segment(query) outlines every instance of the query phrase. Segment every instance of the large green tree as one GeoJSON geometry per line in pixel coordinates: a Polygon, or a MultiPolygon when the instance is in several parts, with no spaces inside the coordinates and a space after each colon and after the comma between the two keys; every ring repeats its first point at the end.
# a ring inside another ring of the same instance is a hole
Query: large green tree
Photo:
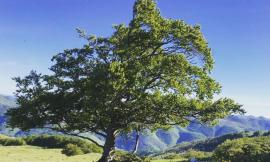
{"type": "Polygon", "coordinates": [[[183,20],[166,19],[162,17],[153,0],[136,0],[133,10],[133,18],[128,25],[121,24],[114,26],[114,33],[109,37],[100,37],[90,36],[79,30],[80,35],[89,42],[81,48],[70,49],[56,55],[52,59],[53,64],[49,69],[53,72],[49,75],[39,74],[33,71],[24,78],[15,78],[17,85],[18,108],[11,109],[6,113],[9,117],[9,125],[25,130],[40,127],[50,127],[65,133],[79,136],[83,133],[88,132],[95,133],[105,138],[104,150],[100,162],[109,161],[109,156],[115,145],[114,140],[118,133],[127,132],[133,128],[154,129],[178,125],[185,126],[192,120],[197,120],[203,122],[212,122],[229,114],[243,112],[240,105],[227,98],[219,99],[213,102],[213,96],[221,91],[221,87],[210,75],[214,62],[210,49],[198,26],[187,25],[183,20]]]}

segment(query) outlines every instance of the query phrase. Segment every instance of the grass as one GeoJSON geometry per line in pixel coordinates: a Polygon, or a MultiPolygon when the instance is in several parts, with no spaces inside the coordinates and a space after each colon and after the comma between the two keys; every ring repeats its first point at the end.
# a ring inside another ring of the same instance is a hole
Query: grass
{"type": "MultiPolygon", "coordinates": [[[[100,158],[100,154],[96,153],[85,154],[83,155],[78,155],[69,157],[61,153],[61,149],[46,149],[39,147],[33,146],[29,146],[25,145],[27,146],[0,146],[0,161],[3,162],[95,162],[100,158]]],[[[182,162],[185,160],[175,159],[171,160],[167,160],[163,159],[165,160],[154,160],[151,162],[182,162]]]]}
{"type": "Polygon", "coordinates": [[[0,161],[3,162],[94,162],[98,160],[100,156],[100,154],[94,153],[69,157],[61,153],[61,149],[44,149],[39,147],[29,146],[0,146],[0,161]]]}
{"type": "Polygon", "coordinates": [[[0,139],[3,138],[1,139],[11,138],[11,137],[4,135],[0,134],[0,139]]]}
{"type": "Polygon", "coordinates": [[[186,160],[176,159],[162,159],[158,160],[154,160],[151,162],[186,162],[186,160]]]}

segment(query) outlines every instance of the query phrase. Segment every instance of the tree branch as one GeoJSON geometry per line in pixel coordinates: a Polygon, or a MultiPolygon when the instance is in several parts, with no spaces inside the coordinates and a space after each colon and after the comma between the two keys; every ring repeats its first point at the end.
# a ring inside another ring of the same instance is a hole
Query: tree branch
{"type": "Polygon", "coordinates": [[[104,146],[100,144],[94,140],[89,137],[84,137],[86,136],[79,135],[79,133],[70,133],[66,131],[52,128],[53,127],[48,127],[44,126],[46,127],[35,127],[38,128],[42,128],[54,130],[64,134],[78,137],[88,140],[92,142],[98,146],[101,147],[102,147],[104,146]]]}
{"type": "MultiPolygon", "coordinates": [[[[90,141],[97,145],[97,146],[102,147],[104,146],[101,145],[97,142],[89,137],[84,137],[86,136],[78,135],[82,132],[78,133],[71,133],[67,131],[66,131],[62,128],[60,124],[57,124],[58,126],[61,130],[57,130],[56,128],[56,130],[64,134],[65,134],[78,137],[89,140],[90,141]]],[[[92,132],[102,136],[105,138],[106,138],[106,135],[102,134],[104,133],[95,132],[97,131],[92,131],[92,132]]]]}
{"type": "Polygon", "coordinates": [[[105,138],[107,137],[107,135],[100,132],[93,131],[93,133],[94,133],[101,136],[105,138]]]}
{"type": "Polygon", "coordinates": [[[92,142],[98,146],[103,148],[104,146],[100,144],[94,140],[92,138],[83,136],[76,133],[69,133],[65,131],[60,131],[63,133],[69,135],[78,137],[88,140],[92,142]]]}

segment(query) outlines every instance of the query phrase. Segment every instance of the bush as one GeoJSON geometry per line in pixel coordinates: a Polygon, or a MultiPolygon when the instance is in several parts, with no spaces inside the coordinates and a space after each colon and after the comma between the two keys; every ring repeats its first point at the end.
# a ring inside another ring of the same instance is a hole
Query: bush
{"type": "Polygon", "coordinates": [[[0,145],[7,146],[19,146],[27,144],[26,143],[23,139],[19,138],[0,138],[0,145]]]}
{"type": "Polygon", "coordinates": [[[68,156],[81,155],[85,153],[81,150],[81,148],[74,144],[68,144],[63,148],[62,153],[68,156]]]}
{"type": "Polygon", "coordinates": [[[98,153],[102,153],[102,148],[101,148],[95,144],[92,143],[86,140],[85,140],[78,138],[68,136],[58,135],[43,135],[39,136],[29,136],[25,138],[26,143],[29,145],[37,146],[41,147],[52,148],[63,148],[67,146],[65,145],[71,144],[75,145],[81,149],[83,153],[92,153],[90,152],[98,153]]]}
{"type": "Polygon", "coordinates": [[[270,137],[256,137],[254,138],[243,138],[235,140],[228,140],[222,144],[218,146],[214,153],[214,157],[217,161],[238,162],[269,162],[270,160],[270,137]]]}
{"type": "Polygon", "coordinates": [[[42,135],[38,136],[29,136],[24,138],[27,144],[30,145],[42,147],[51,148],[64,148],[64,146],[68,143],[65,143],[64,138],[63,136],[55,135],[42,135]]]}
{"type": "Polygon", "coordinates": [[[169,154],[162,158],[165,159],[183,159],[183,156],[179,154],[178,154],[173,153],[169,154]]]}
{"type": "Polygon", "coordinates": [[[134,154],[129,153],[124,151],[115,151],[114,154],[114,158],[112,162],[146,162],[146,161],[139,157],[134,154]]]}
{"type": "Polygon", "coordinates": [[[199,151],[193,150],[189,150],[183,154],[183,158],[184,157],[189,160],[194,159],[201,161],[211,161],[212,157],[212,153],[208,152],[199,151]]]}
{"type": "Polygon", "coordinates": [[[0,135],[0,139],[5,138],[11,138],[11,137],[1,134],[0,135]]]}
{"type": "Polygon", "coordinates": [[[191,159],[195,159],[201,161],[211,161],[212,157],[212,153],[208,152],[198,151],[190,149],[191,150],[185,151],[187,152],[176,154],[178,153],[171,153],[164,156],[163,159],[175,159],[183,161],[190,161],[191,159]]]}

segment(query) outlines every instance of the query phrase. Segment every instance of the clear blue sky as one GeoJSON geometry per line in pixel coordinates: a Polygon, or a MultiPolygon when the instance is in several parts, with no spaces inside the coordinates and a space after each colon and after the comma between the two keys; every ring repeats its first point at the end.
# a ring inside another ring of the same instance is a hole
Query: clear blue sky
{"type": "MultiPolygon", "coordinates": [[[[223,86],[223,90],[221,96],[225,96],[233,98],[244,106],[248,113],[256,116],[261,115],[270,117],[270,9],[270,1],[266,0],[202,0],[157,0],[162,15],[168,18],[182,19],[191,24],[201,24],[202,30],[212,49],[216,63],[213,75],[223,86]]],[[[25,76],[31,69],[35,69],[40,72],[47,73],[51,57],[64,49],[82,46],[85,42],[78,37],[75,28],[79,27],[84,29],[90,34],[106,36],[112,32],[111,24],[128,23],[131,17],[134,0],[26,0],[0,0],[0,94],[12,94],[15,89],[15,83],[10,79],[15,76],[25,76]]]]}

